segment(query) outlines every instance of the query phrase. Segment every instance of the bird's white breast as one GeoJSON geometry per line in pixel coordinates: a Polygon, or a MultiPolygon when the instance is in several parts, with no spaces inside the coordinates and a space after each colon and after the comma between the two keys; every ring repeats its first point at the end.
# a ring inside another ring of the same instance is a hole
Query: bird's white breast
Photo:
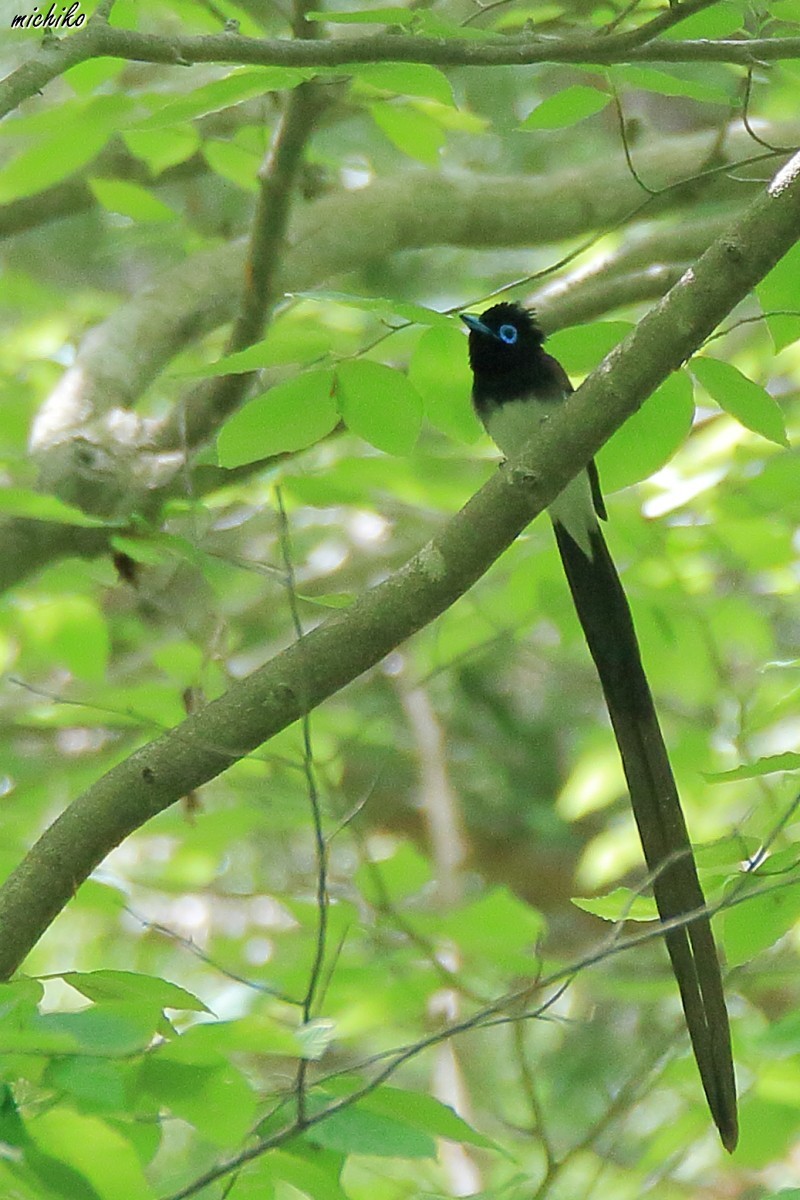
{"type": "MultiPolygon", "coordinates": [[[[486,423],[488,434],[508,459],[519,457],[525,446],[534,443],[542,423],[562,398],[550,402],[532,399],[508,401],[490,410],[486,423]]],[[[588,473],[581,471],[550,504],[548,511],[553,522],[561,524],[588,557],[593,557],[589,533],[597,524],[588,473]]]]}

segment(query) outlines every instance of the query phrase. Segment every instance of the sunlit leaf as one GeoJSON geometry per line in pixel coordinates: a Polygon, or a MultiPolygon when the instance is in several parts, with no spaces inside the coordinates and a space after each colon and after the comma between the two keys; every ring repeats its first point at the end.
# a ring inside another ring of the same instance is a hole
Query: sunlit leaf
{"type": "Polygon", "coordinates": [[[712,783],[725,782],[737,780],[757,778],[777,772],[791,771],[800,769],[800,753],[788,751],[780,754],[760,758],[754,762],[724,772],[704,773],[704,777],[712,783]]]}
{"type": "Polygon", "coordinates": [[[600,450],[596,458],[602,486],[606,492],[616,491],[646,478],[664,466],[687,438],[691,429],[695,408],[691,381],[684,371],[671,374],[600,450]]]}
{"type": "Polygon", "coordinates": [[[155,1194],[146,1179],[137,1155],[131,1142],[115,1127],[94,1116],[83,1115],[65,1106],[56,1104],[40,1111],[26,1126],[37,1146],[50,1157],[57,1159],[79,1172],[95,1189],[102,1200],[153,1200],[155,1194]]]}
{"type": "Polygon", "coordinates": [[[220,431],[217,444],[220,465],[230,468],[283,452],[305,449],[330,433],[339,419],[338,408],[333,393],[333,372],[328,369],[305,373],[276,386],[250,400],[227,421],[220,431]]]}
{"type": "MultiPolygon", "coordinates": [[[[602,360],[635,326],[629,321],[614,320],[616,321],[595,321],[588,324],[571,326],[552,335],[547,340],[547,350],[559,360],[569,375],[586,375],[598,365],[602,360]]],[[[573,383],[577,386],[577,380],[573,379],[573,383]]]]}
{"type": "Polygon", "coordinates": [[[414,8],[408,8],[385,6],[356,11],[333,10],[329,11],[311,11],[305,14],[305,19],[313,21],[341,24],[383,24],[403,26],[410,26],[416,21],[416,13],[414,8]]]}
{"type": "Polygon", "coordinates": [[[101,179],[88,179],[88,184],[100,204],[109,211],[130,217],[131,219],[146,222],[155,222],[176,219],[177,213],[144,187],[121,180],[101,179]]]}
{"type": "Polygon", "coordinates": [[[140,1085],[174,1115],[188,1122],[213,1144],[224,1147],[236,1145],[249,1131],[256,1114],[257,1098],[252,1087],[242,1072],[227,1064],[208,1066],[182,1064],[157,1056],[150,1056],[143,1066],[140,1085]]]}
{"type": "Polygon", "coordinates": [[[445,138],[440,124],[424,113],[409,104],[394,104],[384,102],[370,105],[369,110],[376,125],[401,152],[429,166],[435,165],[438,161],[440,151],[445,144],[445,138]]]}
{"type": "Polygon", "coordinates": [[[575,906],[604,920],[615,922],[628,920],[646,922],[658,919],[658,913],[654,900],[625,887],[619,887],[604,895],[596,897],[573,897],[572,902],[575,906]]]}
{"type": "Polygon", "coordinates": [[[207,140],[203,146],[204,157],[214,172],[245,190],[253,192],[258,190],[258,179],[257,175],[261,160],[260,156],[232,141],[207,140]]]}
{"type": "Polygon", "coordinates": [[[737,897],[745,897],[724,912],[723,918],[724,942],[726,958],[730,966],[737,966],[750,961],[790,931],[800,918],[800,890],[796,876],[778,869],[772,859],[768,859],[764,870],[745,877],[738,877],[732,885],[737,897]]]}
{"type": "Polygon", "coordinates": [[[725,38],[743,29],[743,5],[735,0],[717,0],[713,4],[705,6],[701,11],[691,13],[683,19],[670,26],[661,36],[671,39],[704,39],[725,38]]]}
{"type": "Polygon", "coordinates": [[[102,527],[108,522],[92,516],[52,495],[17,487],[2,487],[0,491],[0,511],[9,516],[32,518],[38,520],[85,527],[102,527]]]}
{"type": "Polygon", "coordinates": [[[375,1113],[400,1119],[409,1125],[431,1135],[488,1149],[497,1147],[493,1142],[476,1131],[450,1107],[429,1094],[384,1086],[370,1093],[360,1104],[364,1109],[375,1113]]]}
{"type": "Polygon", "coordinates": [[[200,1012],[210,1011],[196,996],[175,984],[159,978],[129,971],[103,969],[89,972],[63,972],[60,977],[81,994],[97,1003],[110,1000],[133,1001],[159,1009],[170,1008],[200,1012]]]}
{"type": "Polygon", "coordinates": [[[427,330],[417,344],[409,366],[409,379],[424,400],[426,418],[437,428],[446,434],[468,444],[476,441],[480,433],[480,424],[469,401],[472,383],[466,351],[466,340],[460,330],[452,327],[438,327],[427,330]]]}
{"type": "Polygon", "coordinates": [[[398,95],[421,96],[435,100],[444,105],[452,106],[454,102],[452,88],[449,79],[437,68],[426,64],[404,63],[399,62],[367,64],[354,69],[355,77],[358,82],[398,95]]]}
{"type": "Polygon", "coordinates": [[[81,136],[65,137],[61,127],[49,137],[43,138],[16,156],[0,170],[0,203],[5,203],[47,188],[71,175],[96,157],[109,137],[105,129],[89,126],[81,129],[81,136]]]}
{"type": "MultiPolygon", "coordinates": [[[[378,1157],[431,1158],[436,1155],[436,1144],[434,1138],[401,1120],[370,1111],[361,1105],[352,1105],[336,1112],[307,1131],[306,1136],[308,1140],[329,1149],[349,1154],[360,1154],[378,1157]]],[[[319,1099],[315,1107],[322,1107],[319,1099]]]]}
{"type": "Polygon", "coordinates": [[[573,125],[602,110],[610,101],[610,96],[595,88],[582,85],[572,85],[541,102],[520,125],[520,129],[527,130],[552,129],[573,125]]]}
{"type": "Polygon", "coordinates": [[[296,297],[321,303],[329,302],[353,307],[367,311],[383,319],[393,318],[423,325],[437,325],[443,328],[452,328],[452,318],[427,307],[405,301],[381,297],[363,297],[347,293],[324,290],[310,292],[289,293],[296,297]]]}
{"type": "Polygon", "coordinates": [[[728,104],[731,99],[730,92],[706,79],[685,78],[663,69],[627,64],[623,66],[615,66],[610,69],[611,77],[620,89],[627,87],[667,96],[681,96],[707,103],[728,104]]]}
{"type": "Polygon", "coordinates": [[[25,631],[31,647],[37,654],[66,666],[76,677],[95,682],[102,681],[107,666],[110,644],[108,625],[104,614],[91,597],[75,594],[58,596],[40,596],[27,602],[20,607],[18,617],[20,625],[25,631]]]}
{"type": "Polygon", "coordinates": [[[742,374],[733,364],[705,356],[692,358],[689,369],[719,406],[748,429],[781,446],[788,446],[784,419],[780,406],[762,387],[742,374]]]}
{"type": "Polygon", "coordinates": [[[364,360],[354,360],[341,364],[337,369],[336,393],[340,401],[342,417],[349,428],[375,447],[391,454],[409,454],[414,447],[421,427],[422,415],[422,403],[420,397],[405,375],[384,365],[364,360]]]}
{"type": "Polygon", "coordinates": [[[158,1012],[132,1003],[106,1003],[94,1005],[77,1012],[56,1012],[41,1014],[35,1025],[46,1034],[67,1035],[74,1039],[75,1050],[96,1056],[125,1057],[145,1050],[156,1033],[158,1022],[158,1012]]]}
{"type": "Polygon", "coordinates": [[[786,253],[756,287],[756,293],[766,316],[766,322],[777,352],[800,338],[800,293],[797,288],[800,277],[800,241],[786,253]]]}
{"type": "Polygon", "coordinates": [[[172,125],[181,125],[202,116],[228,108],[245,100],[274,91],[294,88],[310,76],[312,72],[290,67],[246,67],[188,92],[185,96],[174,99],[174,91],[145,97],[153,110],[151,115],[135,123],[132,128],[144,130],[156,129],[172,125]]]}
{"type": "Polygon", "coordinates": [[[157,174],[176,163],[183,162],[191,156],[200,146],[200,137],[193,126],[171,128],[161,128],[156,131],[140,130],[123,130],[122,136],[132,154],[146,163],[150,170],[157,174]]]}

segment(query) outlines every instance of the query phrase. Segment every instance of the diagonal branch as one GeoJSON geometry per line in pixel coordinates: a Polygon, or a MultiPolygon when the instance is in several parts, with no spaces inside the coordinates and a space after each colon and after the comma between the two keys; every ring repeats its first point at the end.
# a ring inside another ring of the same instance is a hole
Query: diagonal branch
{"type": "Polygon", "coordinates": [[[540,512],[651,392],[689,357],[717,324],[800,238],[800,155],[795,155],[736,223],[713,244],[544,426],[539,441],[519,463],[497,473],[433,539],[399,571],[373,588],[176,728],[130,755],[74,801],[42,836],[0,891],[0,978],[11,974],[74,892],[111,849],[142,824],[225,769],[379,662],[388,652],[438,616],[482,576],[534,516],[540,512]]]}

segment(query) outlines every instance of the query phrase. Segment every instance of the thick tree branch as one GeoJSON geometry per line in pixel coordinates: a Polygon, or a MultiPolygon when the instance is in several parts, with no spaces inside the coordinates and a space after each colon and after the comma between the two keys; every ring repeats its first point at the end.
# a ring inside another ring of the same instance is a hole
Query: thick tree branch
{"type": "MultiPolygon", "coordinates": [[[[620,153],[592,171],[569,169],[540,176],[448,175],[420,170],[378,181],[361,190],[325,196],[304,209],[292,227],[290,247],[275,285],[277,290],[306,290],[338,274],[406,250],[441,245],[487,248],[549,244],[615,225],[640,205],[642,196],[620,153]]],[[[190,341],[230,319],[240,292],[246,245],[239,242],[202,253],[163,274],[86,337],[73,364],[42,406],[34,424],[32,448],[43,452],[69,430],[79,430],[89,412],[98,416],[114,408],[130,408],[170,359],[190,341]]],[[[723,167],[752,152],[752,141],[739,124],[730,127],[716,161],[724,170],[694,181],[716,149],[717,137],[707,132],[668,139],[638,155],[639,169],[653,187],[672,189],[648,210],[660,211],[671,203],[696,205],[699,197],[740,196],[759,186],[728,180],[723,167]]],[[[800,126],[793,123],[770,132],[783,141],[800,135],[800,126]]],[[[168,431],[157,439],[161,446],[175,447],[168,431]]]]}
{"type": "MultiPolygon", "coordinates": [[[[324,42],[304,40],[256,39],[232,33],[196,37],[166,36],[114,28],[104,23],[91,24],[67,38],[51,40],[0,84],[0,119],[74,65],[92,58],[105,57],[182,66],[204,63],[238,64],[317,68],[346,67],[351,64],[389,61],[475,67],[545,64],[607,64],[630,62],[723,62],[745,64],[800,58],[800,38],[746,38],[710,40],[652,40],[653,20],[644,45],[636,45],[639,31],[575,38],[530,37],[509,38],[491,35],[484,41],[387,33],[365,37],[348,37],[324,42]]],[[[686,3],[676,10],[683,16],[705,5],[686,3]]]]}
{"type": "Polygon", "coordinates": [[[468,589],[671,371],[675,370],[800,237],[800,158],[797,154],[727,233],[717,239],[630,335],[603,362],[549,422],[543,423],[539,440],[519,462],[497,472],[435,538],[406,565],[172,731],[140,749],[111,770],[76,801],[47,830],[0,891],[0,978],[10,975],[95,866],[132,831],[191,791],[214,777],[380,661],[385,654],[436,617],[468,589]]]}

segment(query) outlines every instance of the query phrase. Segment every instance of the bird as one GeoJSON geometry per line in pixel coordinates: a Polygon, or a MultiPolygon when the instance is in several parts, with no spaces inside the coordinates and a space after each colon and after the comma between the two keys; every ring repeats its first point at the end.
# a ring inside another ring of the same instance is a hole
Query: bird
{"type": "MultiPolygon", "coordinates": [[[[667,924],[694,914],[686,925],[665,929],[663,934],[680,994],[690,1039],[708,1105],[724,1148],[732,1153],[738,1141],[737,1102],[729,1023],[719,959],[674,776],[643,665],[629,604],[599,523],[607,518],[597,467],[592,459],[550,503],[548,510],[565,574],[583,632],[600,680],[621,760],[659,916],[667,924]]],[[[469,331],[468,348],[473,379],[472,404],[487,433],[508,461],[514,459],[535,441],[540,426],[574,390],[562,365],[543,349],[545,337],[534,312],[515,302],[500,302],[478,315],[460,314],[469,331]]]]}

